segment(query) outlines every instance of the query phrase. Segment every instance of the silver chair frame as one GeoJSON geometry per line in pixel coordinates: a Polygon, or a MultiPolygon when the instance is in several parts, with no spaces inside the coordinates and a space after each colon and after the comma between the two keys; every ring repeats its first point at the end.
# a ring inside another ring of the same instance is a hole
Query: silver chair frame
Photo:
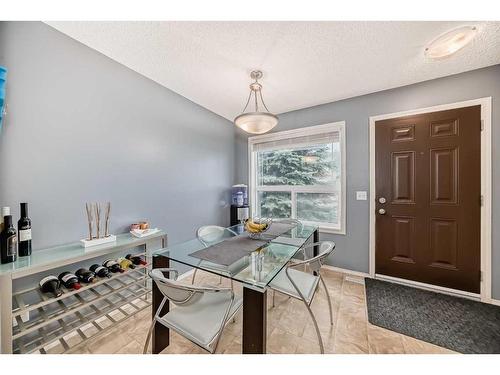
{"type": "MultiPolygon", "coordinates": [[[[204,240],[203,241],[203,237],[200,233],[204,228],[208,227],[212,227],[224,230],[221,232],[226,231],[226,230],[235,235],[237,235],[237,233],[232,230],[228,228],[225,228],[221,226],[211,225],[207,225],[205,226],[199,227],[196,232],[196,238],[202,243],[204,247],[208,247],[211,246],[211,243],[204,240]]],[[[193,275],[191,280],[191,284],[194,285],[195,279],[198,270],[196,267],[193,272],[193,275]]],[[[219,276],[219,284],[223,283],[222,282],[222,276],[219,276]]],[[[231,278],[231,287],[233,290],[233,282],[231,278]]],[[[204,261],[200,260],[199,264],[200,264],[204,261]]]]}
{"type": "MultiPolygon", "coordinates": [[[[169,287],[188,292],[188,297],[183,300],[174,300],[163,294],[163,298],[155,314],[148,332],[143,350],[143,354],[146,354],[155,324],[158,322],[170,329],[172,329],[181,335],[185,337],[182,332],[180,332],[174,327],[166,324],[160,319],[160,313],[167,301],[170,301],[176,305],[182,306],[181,305],[189,303],[194,296],[199,293],[231,292],[231,298],[222,320],[220,328],[212,341],[208,345],[208,349],[192,341],[197,346],[212,354],[217,350],[217,347],[224,328],[230,319],[234,317],[239,311],[238,308],[231,317],[229,315],[235,296],[234,291],[230,288],[226,288],[202,286],[189,286],[178,284],[171,284],[153,275],[150,270],[149,275],[155,283],[162,283],[169,287]]],[[[178,276],[178,271],[172,268],[156,268],[163,273],[174,273],[174,281],[176,281],[178,276]]]]}
{"type": "MultiPolygon", "coordinates": [[[[283,218],[281,219],[273,219],[273,222],[279,223],[290,224],[295,224],[300,232],[302,232],[304,224],[299,220],[291,218],[283,218]]],[[[302,252],[302,258],[303,260],[307,260],[307,255],[306,250],[307,246],[299,248],[299,252],[302,252]]],[[[304,265],[304,272],[306,269],[306,265],[304,265]]]]}
{"type": "MultiPolygon", "coordinates": [[[[335,243],[330,241],[320,241],[322,242],[313,243],[303,247],[305,248],[312,248],[316,246],[320,246],[325,243],[331,243],[331,247],[318,255],[312,258],[297,262],[292,263],[286,266],[285,272],[287,277],[298,294],[306,307],[310,316],[311,316],[319,342],[321,354],[324,354],[324,346],[318,324],[314,314],[310,306],[314,298],[316,290],[308,303],[306,299],[289,273],[289,269],[298,267],[302,265],[308,265],[312,272],[316,272],[325,290],[327,298],[330,316],[330,322],[333,326],[333,314],[331,300],[326,284],[320,273],[321,266],[326,259],[335,249],[335,243]]],[[[275,296],[276,290],[273,289],[272,302],[272,307],[275,308],[275,296]]],[[[297,296],[277,290],[278,292],[297,299],[297,296]]],[[[319,282],[318,282],[315,289],[317,289],[319,282]]]]}

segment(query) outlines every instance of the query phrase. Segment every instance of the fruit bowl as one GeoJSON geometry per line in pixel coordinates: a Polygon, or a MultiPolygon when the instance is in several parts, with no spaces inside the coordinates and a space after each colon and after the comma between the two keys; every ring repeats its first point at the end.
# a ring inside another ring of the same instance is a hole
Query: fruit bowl
{"type": "Polygon", "coordinates": [[[254,218],[248,219],[245,223],[245,229],[248,233],[250,238],[255,239],[265,239],[265,234],[270,228],[272,223],[272,219],[264,218],[254,218]]]}

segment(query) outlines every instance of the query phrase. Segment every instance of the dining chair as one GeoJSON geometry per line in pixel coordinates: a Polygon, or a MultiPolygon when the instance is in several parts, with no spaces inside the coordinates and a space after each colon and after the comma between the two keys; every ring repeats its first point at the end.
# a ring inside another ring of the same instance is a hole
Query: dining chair
{"type": "MultiPolygon", "coordinates": [[[[297,228],[298,233],[302,232],[304,224],[300,221],[296,219],[288,218],[281,218],[277,219],[272,219],[272,222],[277,223],[288,224],[295,225],[295,228],[297,228]]],[[[302,260],[306,260],[307,258],[306,248],[309,248],[306,246],[304,246],[300,248],[298,252],[302,252],[302,260]]],[[[304,272],[306,269],[306,265],[304,265],[304,272]]]]}
{"type": "MultiPolygon", "coordinates": [[[[236,236],[237,234],[229,228],[225,228],[221,226],[211,225],[207,225],[201,227],[197,229],[196,234],[197,239],[206,247],[208,247],[218,242],[223,238],[226,231],[228,231],[236,236]]],[[[207,265],[206,268],[212,268],[215,270],[220,270],[224,271],[225,269],[222,265],[219,269],[216,264],[210,264],[210,266],[207,265]]],[[[193,276],[190,284],[194,284],[198,268],[195,268],[193,272],[193,276]]],[[[219,278],[219,284],[222,283],[222,275],[219,278]]],[[[201,259],[200,263],[204,261],[201,259]]],[[[231,280],[231,287],[233,286],[231,280]]]]}
{"type": "Polygon", "coordinates": [[[272,307],[275,307],[275,292],[281,293],[293,298],[303,301],[312,319],[318,339],[321,353],[324,354],[324,347],[317,321],[310,306],[317,290],[320,280],[324,288],[328,302],[330,317],[330,322],[333,326],[333,317],[331,301],[326,284],[320,273],[321,267],[328,257],[333,251],[335,247],[335,243],[330,241],[323,241],[304,246],[310,248],[315,246],[319,246],[319,254],[312,258],[288,264],[284,269],[279,272],[269,284],[269,288],[273,291],[272,302],[272,307]],[[295,269],[302,265],[308,265],[311,273],[306,272],[295,269]]]}
{"type": "Polygon", "coordinates": [[[170,268],[160,268],[151,270],[149,274],[164,297],[155,314],[147,336],[143,351],[144,355],[147,351],[148,347],[155,324],[159,323],[179,334],[203,349],[213,354],[216,350],[219,340],[224,328],[230,319],[234,317],[242,306],[242,298],[235,295],[231,288],[226,288],[206,286],[191,286],[182,284],[177,281],[178,274],[177,270],[170,268]],[[167,301],[171,302],[176,306],[163,316],[160,312],[167,301]],[[172,280],[163,275],[167,272],[174,275],[172,280]]]}

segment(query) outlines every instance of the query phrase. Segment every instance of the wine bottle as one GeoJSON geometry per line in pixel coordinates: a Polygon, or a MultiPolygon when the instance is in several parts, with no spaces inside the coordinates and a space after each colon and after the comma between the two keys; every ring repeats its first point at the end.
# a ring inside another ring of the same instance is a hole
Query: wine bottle
{"type": "Polygon", "coordinates": [[[58,278],[65,287],[69,289],[73,289],[77,290],[81,288],[81,285],[77,276],[67,271],[62,273],[61,273],[58,278]]]}
{"type": "Polygon", "coordinates": [[[0,217],[0,233],[3,231],[4,227],[4,217],[11,214],[10,211],[10,207],[2,207],[0,217]]]}
{"type": "Polygon", "coordinates": [[[75,274],[78,278],[79,281],[85,283],[92,283],[96,281],[95,278],[95,273],[84,268],[79,268],[75,273],[75,274]]]}
{"type": "Polygon", "coordinates": [[[104,267],[108,268],[109,271],[113,273],[122,272],[120,273],[124,272],[124,268],[123,270],[118,263],[114,260],[109,259],[105,261],[104,260],[103,265],[104,267]]]}
{"type": "Polygon", "coordinates": [[[135,265],[147,265],[147,262],[140,256],[135,256],[131,254],[127,254],[125,258],[131,261],[135,265]]]}
{"type": "Polygon", "coordinates": [[[8,263],[15,262],[17,258],[17,234],[15,229],[12,223],[12,216],[7,214],[4,218],[4,227],[0,235],[0,256],[2,264],[8,263]]]}
{"type": "Polygon", "coordinates": [[[135,269],[135,265],[129,260],[125,258],[121,257],[117,259],[117,261],[122,269],[126,270],[129,269],[135,269]]]}
{"type": "Polygon", "coordinates": [[[28,215],[28,203],[20,203],[21,212],[21,216],[18,222],[18,251],[20,257],[25,256],[30,256],[32,252],[32,242],[31,225],[31,221],[28,215]]]}
{"type": "Polygon", "coordinates": [[[40,288],[43,293],[49,293],[53,294],[54,297],[58,297],[62,295],[64,293],[63,292],[60,287],[60,282],[57,277],[51,275],[42,279],[39,283],[40,288]]]}
{"type": "Polygon", "coordinates": [[[105,267],[97,264],[93,264],[89,269],[97,275],[97,276],[102,278],[107,277],[109,278],[112,277],[110,271],[105,267]]]}

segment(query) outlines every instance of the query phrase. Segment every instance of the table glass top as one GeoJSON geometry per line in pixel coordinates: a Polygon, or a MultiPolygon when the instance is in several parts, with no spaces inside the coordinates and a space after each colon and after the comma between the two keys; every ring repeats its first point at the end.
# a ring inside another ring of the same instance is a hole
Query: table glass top
{"type": "MultiPolygon", "coordinates": [[[[257,290],[264,291],[268,284],[274,277],[290,260],[318,228],[310,225],[300,225],[286,232],[255,251],[228,266],[214,263],[189,255],[208,246],[198,239],[194,239],[158,250],[154,251],[153,256],[163,256],[173,261],[241,282],[247,286],[257,290]]],[[[232,237],[245,233],[242,225],[237,225],[225,229],[218,239],[210,242],[210,245],[214,245],[232,237]]]]}

